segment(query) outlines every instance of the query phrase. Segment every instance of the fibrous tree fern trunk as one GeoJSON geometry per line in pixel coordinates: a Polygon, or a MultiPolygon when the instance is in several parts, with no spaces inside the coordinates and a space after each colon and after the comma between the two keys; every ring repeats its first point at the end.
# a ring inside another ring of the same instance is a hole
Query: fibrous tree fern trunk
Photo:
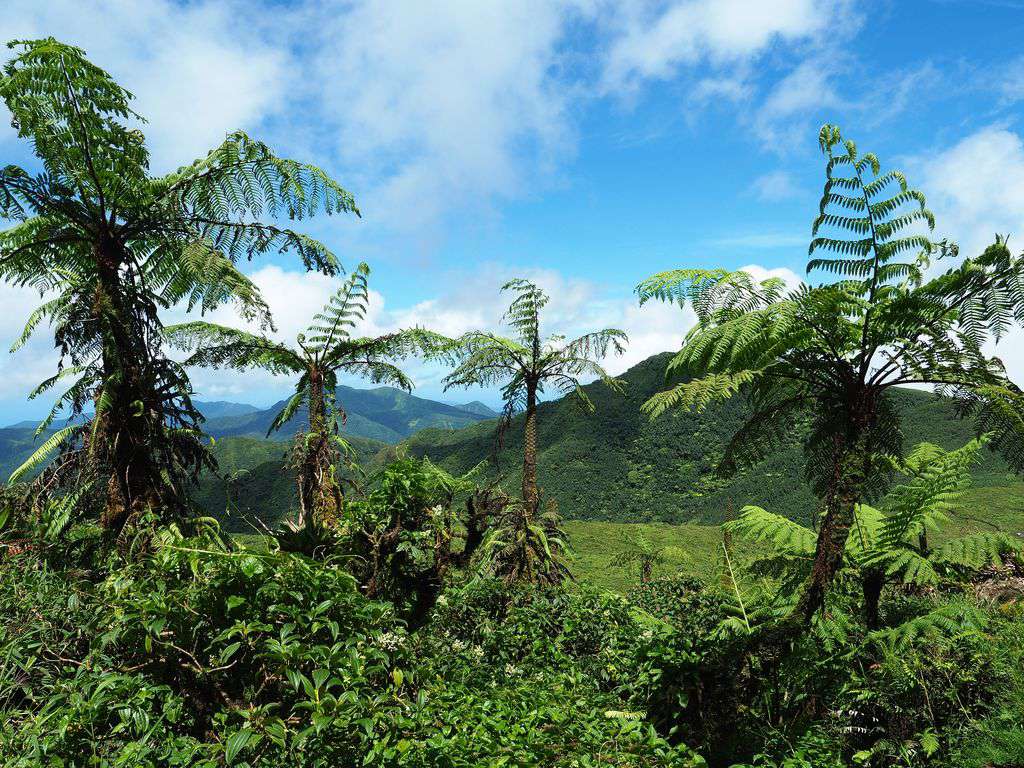
{"type": "Polygon", "coordinates": [[[99,329],[103,385],[96,394],[94,422],[90,444],[91,459],[95,467],[105,466],[109,471],[106,499],[101,515],[101,526],[110,535],[118,534],[127,521],[147,509],[166,504],[173,495],[173,489],[167,487],[168,480],[153,460],[150,444],[151,393],[144,379],[147,350],[132,342],[137,324],[124,293],[120,273],[125,258],[123,250],[116,242],[104,238],[94,250],[98,278],[92,306],[92,319],[99,329]]]}
{"type": "Polygon", "coordinates": [[[862,501],[871,470],[870,431],[874,424],[873,408],[868,404],[854,404],[853,412],[848,420],[847,435],[835,436],[834,473],[835,483],[826,498],[825,513],[819,530],[814,561],[810,577],[794,614],[809,622],[817,611],[824,606],[826,594],[842,564],[846,542],[855,519],[857,505],[862,501]]]}
{"type": "Polygon", "coordinates": [[[342,503],[341,489],[336,478],[336,467],[339,457],[331,442],[328,421],[323,373],[315,368],[309,371],[309,431],[302,444],[298,479],[302,524],[310,523],[319,527],[330,527],[336,522],[342,503]]]}
{"type": "Polygon", "coordinates": [[[536,513],[539,507],[539,495],[537,485],[537,385],[531,382],[527,384],[524,436],[523,474],[522,481],[522,496],[528,516],[536,513]]]}

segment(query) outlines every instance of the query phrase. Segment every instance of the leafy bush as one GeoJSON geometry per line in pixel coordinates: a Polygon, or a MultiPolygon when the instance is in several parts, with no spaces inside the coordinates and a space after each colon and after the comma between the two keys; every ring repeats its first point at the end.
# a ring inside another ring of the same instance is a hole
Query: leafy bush
{"type": "Polygon", "coordinates": [[[636,713],[632,695],[657,673],[644,663],[642,649],[656,640],[620,598],[574,589],[508,594],[489,580],[443,596],[435,612],[435,627],[411,637],[389,604],[365,599],[339,560],[319,561],[291,553],[253,551],[223,543],[213,531],[189,538],[172,529],[159,532],[149,556],[106,573],[60,572],[27,555],[0,561],[0,606],[7,618],[0,634],[0,750],[17,767],[49,765],[144,766],[408,766],[553,765],[689,766],[701,763],[686,747],[670,744],[636,713]]]}

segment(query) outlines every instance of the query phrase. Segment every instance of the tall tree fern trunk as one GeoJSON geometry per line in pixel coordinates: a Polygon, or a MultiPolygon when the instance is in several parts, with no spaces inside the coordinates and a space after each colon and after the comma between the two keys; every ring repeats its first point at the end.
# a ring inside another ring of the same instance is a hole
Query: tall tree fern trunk
{"type": "Polygon", "coordinates": [[[531,382],[527,383],[527,397],[524,432],[524,449],[522,487],[522,498],[528,514],[532,515],[537,511],[539,503],[539,496],[537,486],[537,393],[536,383],[531,382]]]}
{"type": "Polygon", "coordinates": [[[156,394],[147,390],[145,379],[146,351],[144,343],[133,337],[138,328],[125,296],[120,271],[123,260],[115,244],[107,242],[97,247],[94,252],[98,267],[98,286],[93,298],[93,317],[99,326],[101,341],[102,388],[96,397],[95,423],[90,448],[93,467],[98,473],[108,474],[106,505],[101,514],[101,525],[110,535],[116,535],[131,518],[149,508],[159,508],[164,501],[164,482],[151,450],[151,404],[156,394]]]}
{"type": "Polygon", "coordinates": [[[310,374],[309,420],[310,428],[306,436],[299,467],[298,482],[303,524],[321,527],[329,527],[335,523],[341,508],[342,500],[341,490],[336,478],[336,452],[331,446],[327,413],[323,373],[314,369],[310,374]]]}
{"type": "Polygon", "coordinates": [[[869,448],[869,435],[874,409],[859,408],[852,416],[847,435],[837,438],[835,465],[835,484],[826,501],[826,510],[819,529],[815,557],[811,574],[794,613],[807,624],[824,605],[827,593],[842,565],[846,542],[855,519],[857,505],[861,502],[871,468],[871,456],[869,448]]]}

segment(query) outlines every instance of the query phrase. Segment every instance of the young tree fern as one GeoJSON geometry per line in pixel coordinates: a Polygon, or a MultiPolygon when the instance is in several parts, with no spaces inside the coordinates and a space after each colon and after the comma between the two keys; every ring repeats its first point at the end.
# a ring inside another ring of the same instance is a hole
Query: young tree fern
{"type": "Polygon", "coordinates": [[[611,566],[625,569],[628,573],[635,565],[638,570],[640,584],[646,584],[651,581],[655,567],[662,565],[667,561],[666,554],[667,547],[652,542],[645,536],[642,530],[638,530],[627,538],[627,548],[617,553],[610,562],[611,566]]]}
{"type": "Polygon", "coordinates": [[[71,382],[41,430],[64,408],[75,417],[91,405],[96,409],[90,426],[63,433],[66,459],[52,465],[70,483],[77,483],[83,464],[89,464],[105,499],[102,522],[113,533],[145,508],[182,511],[184,482],[211,460],[199,440],[200,415],[191,404],[189,382],[182,368],[162,354],[159,311],[181,302],[204,311],[232,299],[245,317],[270,325],[269,313],[255,286],[236,267],[237,260],[267,253],[295,252],[307,267],[332,274],[340,267],[328,248],[298,232],[259,220],[265,215],[299,219],[319,213],[357,213],[352,196],[316,167],[275,156],[270,148],[238,131],[204,158],[163,177],[151,177],[143,133],[127,123],[143,119],[131,109],[132,95],[86,59],[83,50],[49,39],[12,42],[15,55],[4,66],[0,92],[20,137],[30,142],[42,168],[36,173],[11,165],[0,170],[0,216],[16,222],[0,235],[0,279],[36,288],[52,297],[32,313],[18,347],[44,322],[52,326],[63,360],[60,374],[44,382],[36,394],[60,383],[71,382]]]}
{"type": "Polygon", "coordinates": [[[257,334],[199,321],[168,327],[165,332],[172,346],[195,350],[185,365],[244,369],[261,368],[272,373],[298,376],[294,392],[272,423],[268,435],[292,419],[302,406],[308,407],[309,431],[300,437],[297,455],[297,479],[300,503],[300,524],[330,525],[339,513],[342,495],[334,473],[339,459],[337,429],[339,419],[344,420],[344,411],[336,399],[338,376],[343,373],[410,390],[414,383],[391,361],[419,353],[432,353],[451,341],[429,331],[414,329],[368,338],[351,336],[352,328],[366,315],[369,267],[361,263],[315,318],[305,333],[298,335],[294,348],[257,334]]]}
{"type": "Polygon", "coordinates": [[[544,340],[540,327],[540,314],[549,299],[541,289],[529,281],[518,279],[505,284],[501,290],[514,292],[515,297],[503,318],[515,333],[511,338],[474,330],[462,336],[447,352],[457,361],[457,368],[445,378],[445,388],[501,385],[505,403],[502,428],[519,409],[525,413],[522,497],[531,515],[537,514],[539,502],[537,483],[537,413],[538,397],[550,383],[562,395],[573,394],[585,410],[592,411],[594,406],[580,384],[580,378],[590,376],[599,378],[612,388],[619,386],[607,373],[599,362],[611,351],[621,355],[628,337],[622,331],[610,328],[587,334],[566,343],[564,336],[553,335],[544,340]]]}
{"type": "MultiPolygon", "coordinates": [[[[934,585],[943,577],[956,577],[999,562],[1022,548],[1014,538],[999,531],[976,533],[949,539],[930,547],[927,533],[941,531],[951,512],[960,507],[960,496],[971,484],[971,469],[985,440],[974,440],[951,452],[929,443],[920,443],[896,469],[907,480],[892,487],[877,509],[865,504],[858,505],[845,545],[841,565],[860,582],[863,593],[866,624],[873,630],[879,624],[879,598],[887,582],[921,585],[934,585]]],[[[755,506],[745,507],[736,520],[725,524],[727,531],[768,546],[769,552],[750,564],[755,572],[779,579],[783,594],[796,594],[813,570],[817,535],[798,523],[755,506]]]]}
{"type": "Polygon", "coordinates": [[[891,473],[884,457],[901,455],[900,419],[890,397],[893,386],[927,384],[957,399],[965,415],[973,416],[1015,468],[1024,467],[1024,397],[1006,375],[1002,362],[982,351],[986,340],[999,341],[1011,323],[1024,320],[1024,258],[1013,256],[1001,236],[978,257],[967,258],[935,278],[925,278],[931,256],[956,256],[956,246],[932,243],[925,233],[935,224],[921,193],[911,188],[899,171],[884,171],[874,154],[860,155],[853,141],[843,141],[839,129],[828,124],[820,130],[820,147],[827,158],[826,180],[810,247],[809,273],[828,273],[824,281],[787,290],[778,279],[758,282],[745,273],[716,270],[680,270],[656,275],[637,286],[641,303],[653,298],[694,304],[699,321],[667,368],[670,388],[652,397],[644,409],[653,417],[673,408],[699,408],[743,390],[754,412],[729,444],[722,469],[763,458],[801,422],[810,419],[805,445],[808,474],[824,503],[824,516],[816,540],[814,561],[798,610],[807,621],[820,606],[839,567],[857,506],[878,496],[891,473]]]}
{"type": "Polygon", "coordinates": [[[546,509],[538,511],[522,501],[517,500],[504,507],[481,546],[481,571],[501,579],[508,584],[523,583],[545,586],[558,584],[570,577],[568,538],[561,526],[561,519],[553,501],[549,501],[546,509]]]}

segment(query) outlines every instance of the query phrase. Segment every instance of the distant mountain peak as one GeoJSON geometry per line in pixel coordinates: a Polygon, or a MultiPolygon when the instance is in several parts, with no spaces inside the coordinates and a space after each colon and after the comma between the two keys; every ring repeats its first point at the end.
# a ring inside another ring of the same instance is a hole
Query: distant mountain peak
{"type": "MultiPolygon", "coordinates": [[[[346,414],[345,425],[340,429],[343,435],[363,437],[394,444],[425,428],[457,429],[498,415],[481,403],[472,403],[467,407],[448,404],[420,397],[397,388],[385,387],[362,389],[342,385],[337,388],[337,401],[346,414]]],[[[203,428],[215,437],[244,436],[263,438],[285,401],[281,401],[267,408],[213,416],[200,406],[208,418],[203,428]]],[[[287,440],[306,427],[309,412],[303,408],[298,410],[289,423],[271,438],[287,440]]]]}
{"type": "Polygon", "coordinates": [[[499,416],[500,412],[494,409],[482,402],[477,400],[462,404],[454,404],[457,408],[480,416],[486,419],[495,418],[499,416]]]}

